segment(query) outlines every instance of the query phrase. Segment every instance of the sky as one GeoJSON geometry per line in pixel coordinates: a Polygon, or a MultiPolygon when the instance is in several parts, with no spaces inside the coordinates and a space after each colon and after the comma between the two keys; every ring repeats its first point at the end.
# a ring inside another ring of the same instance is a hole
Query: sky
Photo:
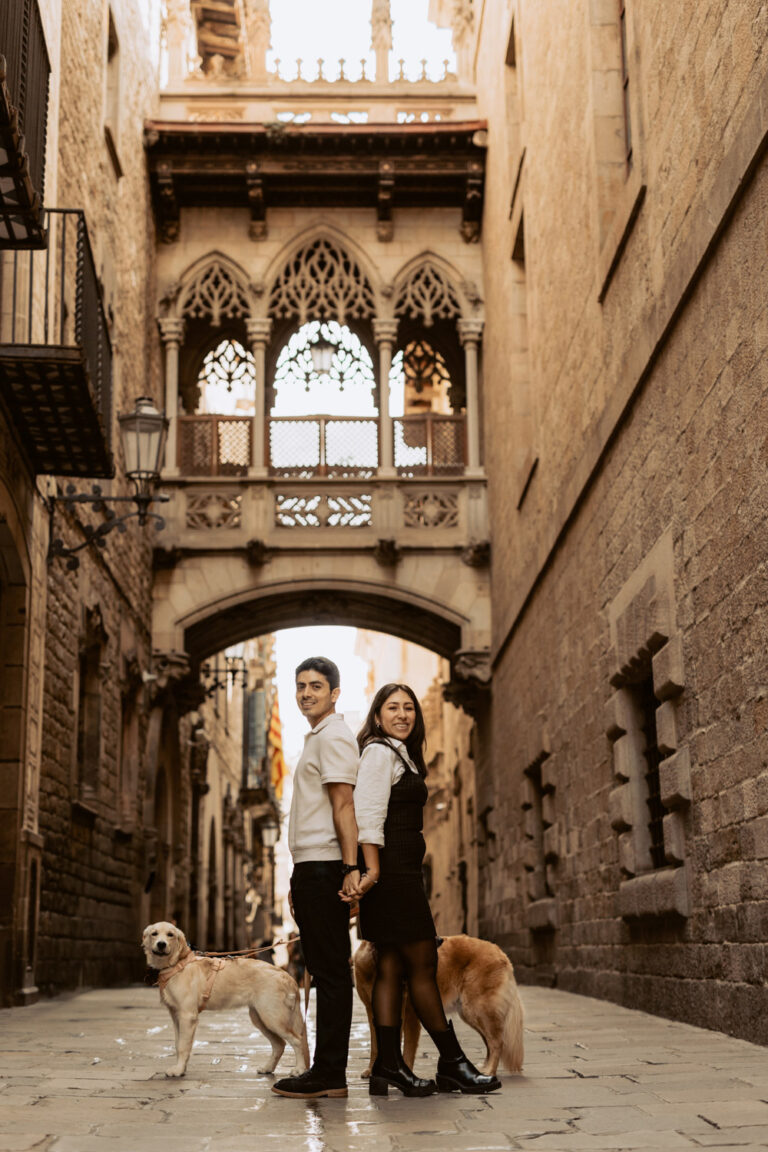
{"type": "MultiPolygon", "coordinates": [[[[331,78],[337,75],[339,58],[345,58],[345,73],[353,79],[360,78],[360,57],[367,58],[367,76],[374,75],[374,55],[369,51],[371,0],[271,0],[272,30],[272,51],[267,59],[271,68],[279,58],[281,75],[291,80],[296,74],[295,61],[301,57],[303,75],[311,78],[316,74],[318,56],[325,60],[324,74],[331,78]]],[[[453,70],[455,63],[450,31],[438,29],[427,21],[428,0],[391,0],[393,27],[393,50],[390,57],[391,75],[396,74],[400,57],[406,60],[406,75],[413,80],[421,73],[421,58],[428,59],[427,74],[434,80],[443,73],[443,60],[448,59],[453,70]]]]}

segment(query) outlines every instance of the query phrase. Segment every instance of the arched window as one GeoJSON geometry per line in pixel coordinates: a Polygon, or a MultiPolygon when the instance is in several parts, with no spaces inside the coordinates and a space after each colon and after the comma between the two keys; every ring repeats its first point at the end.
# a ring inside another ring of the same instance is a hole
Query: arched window
{"type": "Polygon", "coordinates": [[[224,339],[204,356],[197,380],[198,400],[196,411],[200,414],[219,414],[253,416],[254,410],[255,376],[253,357],[238,340],[224,339]]]}
{"type": "Polygon", "coordinates": [[[447,363],[441,352],[424,338],[410,340],[393,358],[389,381],[390,393],[390,412],[393,418],[395,467],[401,475],[456,474],[463,471],[465,459],[463,417],[454,413],[452,403],[454,391],[447,363]]]}
{"type": "Polygon", "coordinates": [[[255,375],[253,356],[235,338],[222,338],[204,354],[194,386],[195,412],[183,422],[180,446],[181,468],[185,475],[246,475],[251,457],[251,439],[254,413],[255,375]]]}
{"type": "Polygon", "coordinates": [[[378,426],[374,367],[369,351],[354,331],[334,320],[310,320],[292,333],[277,356],[272,393],[269,440],[271,472],[285,476],[367,476],[375,471],[378,461],[378,426]]]}

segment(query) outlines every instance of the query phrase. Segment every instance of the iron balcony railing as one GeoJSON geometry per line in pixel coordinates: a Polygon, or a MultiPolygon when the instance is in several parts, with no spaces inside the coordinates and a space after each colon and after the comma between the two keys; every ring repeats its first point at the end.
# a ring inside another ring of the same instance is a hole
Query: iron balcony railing
{"type": "Polygon", "coordinates": [[[0,248],[44,247],[45,235],[42,221],[50,64],[37,0],[0,0],[0,248]]]}
{"type": "Polygon", "coordinates": [[[80,365],[108,450],[110,446],[112,397],[112,354],[110,337],[84,215],[80,210],[50,209],[45,212],[49,241],[45,251],[8,252],[0,265],[0,356],[4,361],[26,362],[69,363],[80,365]]]}

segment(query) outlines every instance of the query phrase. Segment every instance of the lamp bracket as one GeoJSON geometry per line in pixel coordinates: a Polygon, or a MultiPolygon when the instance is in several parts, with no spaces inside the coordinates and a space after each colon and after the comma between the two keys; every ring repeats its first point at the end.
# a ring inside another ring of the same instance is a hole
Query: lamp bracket
{"type": "Polygon", "coordinates": [[[58,558],[66,558],[68,570],[75,571],[81,562],[76,554],[91,544],[100,549],[105,548],[105,538],[115,527],[123,534],[126,530],[125,524],[135,517],[143,527],[150,519],[154,521],[159,532],[165,525],[164,519],[156,513],[149,511],[149,506],[153,501],[166,502],[171,498],[165,493],[151,494],[138,490],[133,496],[105,496],[97,483],[93,485],[90,493],[77,492],[73,484],[68,484],[63,495],[54,495],[48,498],[49,524],[49,546],[47,559],[49,564],[58,558]],[[63,540],[53,535],[53,523],[56,504],[60,504],[72,510],[78,504],[89,504],[96,512],[103,512],[105,520],[95,527],[89,524],[81,525],[86,537],[81,543],[73,547],[65,546],[63,540]],[[137,510],[118,516],[109,504],[135,504],[137,510]]]}

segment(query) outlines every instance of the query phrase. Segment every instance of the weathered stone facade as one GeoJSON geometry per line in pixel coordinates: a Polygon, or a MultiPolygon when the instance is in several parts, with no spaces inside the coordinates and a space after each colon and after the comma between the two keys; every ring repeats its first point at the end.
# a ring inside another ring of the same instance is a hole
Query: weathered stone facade
{"type": "Polygon", "coordinates": [[[631,163],[626,164],[619,4],[539,5],[523,2],[485,6],[478,55],[479,97],[491,140],[484,234],[488,317],[484,347],[486,439],[493,531],[493,763],[478,783],[502,856],[481,866],[481,931],[502,941],[525,978],[553,980],[563,986],[766,1041],[763,970],[768,901],[764,826],[768,817],[765,720],[766,340],[764,220],[768,187],[764,164],[766,49],[764,4],[627,5],[625,67],[632,140],[631,163]],[[656,860],[649,854],[647,756],[649,743],[655,743],[661,792],[656,860]],[[645,684],[653,721],[638,721],[635,701],[645,684]],[[508,325],[508,299],[512,305],[523,321],[508,325]],[[509,173],[519,173],[513,197],[509,173]]]}
{"type": "MultiPolygon", "coordinates": [[[[46,203],[84,209],[115,348],[113,423],[140,393],[164,399],[172,425],[164,477],[172,494],[165,539],[134,528],[83,554],[79,571],[46,565],[48,480],[36,481],[0,423],[0,730],[3,758],[0,937],[4,999],[135,975],[131,957],[142,921],[175,915],[212,943],[241,942],[239,865],[254,848],[239,814],[227,807],[230,735],[205,765],[194,716],[200,662],[226,645],[300,621],[367,624],[428,645],[451,664],[447,693],[475,722],[428,699],[435,760],[428,822],[434,903],[442,931],[476,930],[505,946],[521,975],[768,1042],[763,975],[768,910],[768,780],[766,736],[766,305],[766,12],[760,0],[649,5],[639,0],[504,0],[432,6],[434,18],[453,29],[458,71],[434,82],[387,81],[387,4],[376,4],[376,81],[286,79],[266,68],[269,11],[260,4],[244,51],[194,64],[193,25],[183,0],[167,9],[168,89],[158,91],[160,5],[41,2],[52,68],[46,203]],[[345,315],[351,279],[377,391],[377,455],[364,474],[269,470],[267,421],[277,358],[294,322],[345,315]],[[460,422],[467,449],[442,476],[396,470],[386,384],[401,324],[432,328],[431,301],[397,310],[426,268],[435,271],[456,356],[450,412],[428,411],[460,422]],[[221,415],[195,409],[199,362],[221,323],[252,354],[255,399],[244,459],[181,468],[179,426],[221,415]],[[357,172],[359,200],[318,203],[317,151],[332,131],[342,173],[357,172]],[[458,201],[442,201],[414,138],[456,177],[439,136],[452,131],[466,153],[458,201]],[[177,160],[186,151],[213,164],[229,203],[217,206],[177,160]],[[308,300],[320,280],[299,274],[314,244],[336,268],[336,293],[308,300]],[[235,153],[249,131],[260,156],[239,168],[209,146],[220,130],[235,153]],[[407,160],[397,174],[383,150],[374,168],[358,165],[362,137],[407,160]],[[272,180],[294,162],[295,204],[272,180]],[[422,181],[435,202],[397,202],[422,181]],[[330,125],[341,103],[363,121],[330,125]]],[[[103,513],[56,509],[56,532],[73,545],[103,513]]]]}

